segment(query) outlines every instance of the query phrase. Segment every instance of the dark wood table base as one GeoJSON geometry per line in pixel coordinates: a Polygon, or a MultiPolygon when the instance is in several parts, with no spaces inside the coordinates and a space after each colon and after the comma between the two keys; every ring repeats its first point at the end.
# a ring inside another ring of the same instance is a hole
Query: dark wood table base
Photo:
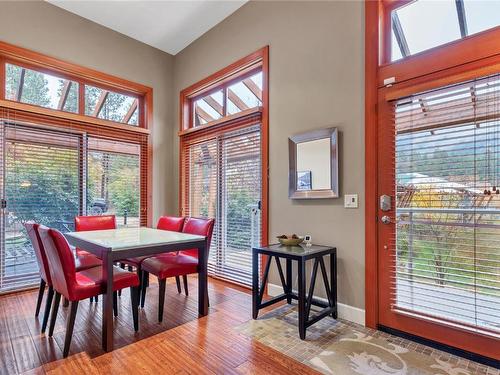
{"type": "Polygon", "coordinates": [[[322,319],[330,315],[335,319],[337,318],[336,253],[336,248],[320,247],[316,246],[308,252],[305,246],[306,251],[302,254],[291,251],[287,252],[284,246],[278,251],[274,251],[278,245],[253,249],[253,286],[252,290],[253,302],[253,318],[257,319],[259,310],[284,300],[289,304],[294,300],[298,301],[298,308],[299,334],[301,339],[305,339],[307,328],[322,319]],[[280,279],[283,289],[283,293],[263,302],[265,288],[268,278],[270,268],[273,258],[275,259],[280,279]],[[314,297],[314,291],[319,268],[327,295],[327,301],[323,301],[314,297]],[[298,269],[298,291],[296,294],[292,289],[293,282],[292,271],[292,264],[293,260],[297,261],[298,269]],[[305,268],[307,260],[313,260],[313,267],[308,292],[306,296],[306,275],[305,268]],[[259,264],[258,260],[260,254],[268,255],[261,282],[259,286],[259,264]],[[330,281],[328,277],[324,259],[324,255],[330,255],[330,281]],[[313,305],[323,309],[311,317],[311,309],[313,305]],[[286,259],[286,276],[280,262],[280,258],[286,259]]]}

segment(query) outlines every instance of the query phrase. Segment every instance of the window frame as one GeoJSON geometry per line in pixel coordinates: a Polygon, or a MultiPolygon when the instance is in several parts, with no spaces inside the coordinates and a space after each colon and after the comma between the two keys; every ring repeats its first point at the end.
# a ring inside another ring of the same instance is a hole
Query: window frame
{"type": "Polygon", "coordinates": [[[16,119],[34,124],[43,123],[40,127],[47,126],[68,130],[78,129],[91,135],[120,141],[131,142],[140,145],[141,185],[140,209],[141,225],[152,226],[152,163],[153,157],[151,131],[153,120],[153,89],[147,86],[68,62],[4,42],[0,42],[0,107],[1,112],[8,111],[16,114],[16,119]],[[79,84],[78,100],[78,113],[66,112],[59,110],[5,99],[6,67],[7,63],[30,69],[64,79],[74,81],[79,84]],[[84,97],[85,85],[91,85],[106,90],[136,98],[139,110],[138,125],[131,125],[84,115],[84,97]]]}
{"type": "Polygon", "coordinates": [[[228,129],[234,130],[260,121],[261,127],[261,165],[262,187],[261,210],[261,244],[268,245],[268,221],[269,151],[269,121],[268,117],[269,95],[269,46],[266,46],[235,62],[204,79],[188,87],[180,92],[179,125],[179,189],[178,193],[179,215],[183,216],[183,200],[185,192],[184,185],[186,178],[183,174],[183,159],[187,145],[195,138],[199,141],[210,138],[219,132],[228,129]],[[241,79],[255,74],[257,70],[262,71],[262,106],[253,108],[220,118],[212,122],[194,127],[192,109],[193,100],[224,88],[241,79]]]}
{"type": "MultiPolygon", "coordinates": [[[[394,62],[390,62],[391,25],[390,20],[391,11],[414,0],[378,0],[365,2],[365,189],[366,193],[365,216],[365,325],[376,330],[380,325],[379,298],[379,271],[378,267],[379,253],[383,251],[378,233],[379,211],[378,201],[379,193],[379,160],[383,160],[385,140],[379,138],[380,123],[391,120],[392,116],[389,107],[388,100],[423,91],[488,75],[500,69],[500,26],[433,48],[394,62]],[[383,82],[390,78],[390,82],[383,82]]],[[[464,344],[456,351],[481,358],[491,347],[483,337],[470,335],[468,342],[464,344]]],[[[458,329],[436,325],[434,330],[425,337],[434,336],[431,340],[440,341],[453,338],[455,343],[460,341],[459,335],[464,334],[458,329]]],[[[418,322],[418,327],[426,327],[427,322],[418,322]]]]}

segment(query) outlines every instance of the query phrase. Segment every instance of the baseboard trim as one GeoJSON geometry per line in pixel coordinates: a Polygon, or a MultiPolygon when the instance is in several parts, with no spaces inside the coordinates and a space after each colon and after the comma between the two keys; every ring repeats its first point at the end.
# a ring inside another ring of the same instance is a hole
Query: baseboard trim
{"type": "MultiPolygon", "coordinates": [[[[356,307],[341,303],[337,303],[338,311],[338,317],[364,326],[365,324],[365,310],[356,307]]],[[[269,296],[276,296],[283,293],[283,287],[278,285],[268,283],[267,287],[269,296]]],[[[323,298],[317,298],[322,301],[327,302],[327,299],[323,298]]]]}

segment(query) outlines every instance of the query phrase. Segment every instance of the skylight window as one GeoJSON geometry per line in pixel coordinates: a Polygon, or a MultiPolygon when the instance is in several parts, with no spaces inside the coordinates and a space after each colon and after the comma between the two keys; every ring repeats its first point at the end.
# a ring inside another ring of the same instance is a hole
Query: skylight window
{"type": "Polygon", "coordinates": [[[392,52],[391,60],[393,61],[445,44],[500,25],[500,2],[496,1],[472,0],[444,0],[440,1],[424,0],[417,0],[392,12],[392,36],[391,40],[392,52]]]}

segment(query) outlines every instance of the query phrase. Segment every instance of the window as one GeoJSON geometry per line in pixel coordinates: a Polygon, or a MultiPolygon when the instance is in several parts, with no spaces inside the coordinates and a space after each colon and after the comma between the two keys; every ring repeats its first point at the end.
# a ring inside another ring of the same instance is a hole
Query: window
{"type": "Polygon", "coordinates": [[[135,126],[139,126],[139,97],[118,93],[100,87],[78,82],[9,63],[5,63],[5,99],[71,113],[82,113],[88,116],[135,126]],[[84,85],[84,109],[80,109],[79,92],[80,85],[84,85]]]}
{"type": "Polygon", "coordinates": [[[180,133],[181,165],[181,196],[180,205],[182,215],[216,218],[208,262],[210,275],[235,282],[247,286],[251,285],[252,265],[251,248],[267,241],[267,150],[266,82],[267,70],[267,47],[221,71],[210,77],[213,82],[207,86],[204,81],[181,92],[182,113],[181,128],[186,131],[180,133]]]}
{"type": "Polygon", "coordinates": [[[454,0],[433,1],[427,0],[417,0],[393,11],[391,15],[393,36],[391,41],[392,49],[392,61],[418,53],[474,34],[500,25],[500,1],[454,0]]]}
{"type": "Polygon", "coordinates": [[[84,214],[116,214],[118,226],[151,226],[150,176],[151,170],[149,140],[149,129],[152,112],[152,92],[150,88],[0,42],[0,128],[0,201],[5,208],[0,211],[0,292],[28,287],[40,282],[33,249],[23,226],[24,221],[32,220],[64,232],[74,230],[74,216],[84,214]]]}
{"type": "Polygon", "coordinates": [[[435,317],[496,334],[500,333],[500,202],[500,76],[496,75],[482,79],[440,89],[399,100],[396,104],[396,188],[397,194],[396,223],[395,282],[394,308],[435,317]]]}
{"type": "Polygon", "coordinates": [[[262,72],[259,71],[246,74],[242,77],[230,80],[229,82],[220,86],[210,94],[200,97],[198,96],[192,99],[193,127],[206,124],[222,118],[226,116],[257,108],[262,105],[262,72]]]}
{"type": "Polygon", "coordinates": [[[87,214],[92,215],[115,214],[118,226],[138,227],[140,223],[140,145],[94,138],[89,138],[88,143],[87,170],[87,214]]]}
{"type": "Polygon", "coordinates": [[[6,99],[63,111],[77,113],[78,111],[78,91],[79,83],[61,78],[8,63],[5,64],[6,74],[6,78],[5,95],[6,99]]]}
{"type": "Polygon", "coordinates": [[[132,125],[138,125],[138,100],[132,97],[102,89],[94,86],[86,85],[85,88],[85,115],[132,125]]]}

